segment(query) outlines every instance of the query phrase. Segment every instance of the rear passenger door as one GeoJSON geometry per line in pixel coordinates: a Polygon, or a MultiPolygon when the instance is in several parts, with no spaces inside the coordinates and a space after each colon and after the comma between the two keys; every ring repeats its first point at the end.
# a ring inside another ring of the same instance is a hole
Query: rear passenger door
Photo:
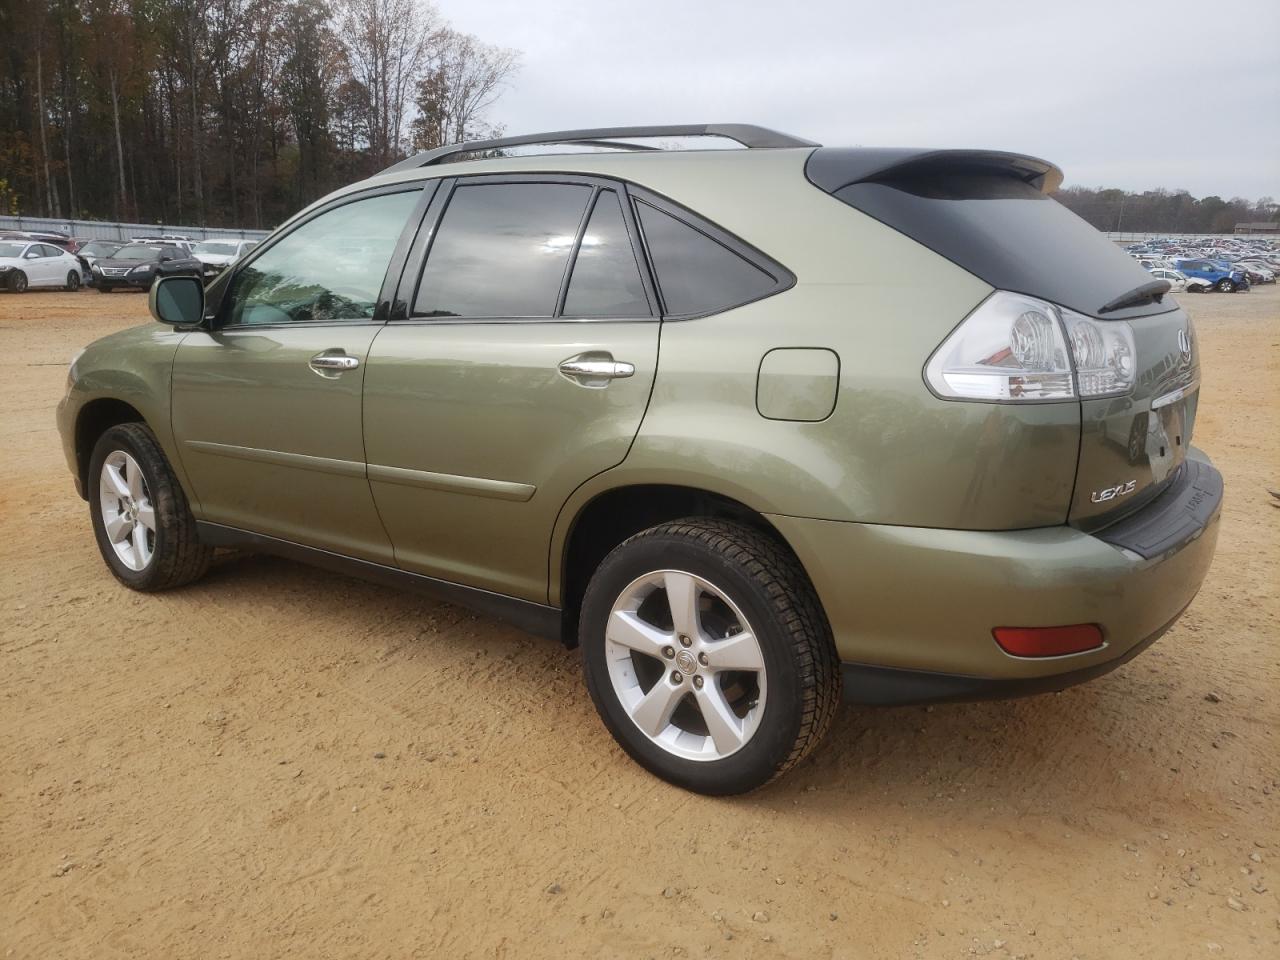
{"type": "Polygon", "coordinates": [[[397,563],[406,569],[539,602],[547,600],[548,547],[558,510],[577,485],[624,459],[643,417],[655,371],[660,323],[624,186],[584,177],[487,177],[461,178],[443,183],[416,241],[388,323],[370,349],[364,388],[364,435],[369,478],[377,508],[392,540],[397,563]]]}
{"type": "Polygon", "coordinates": [[[31,286],[59,286],[65,283],[66,273],[70,271],[64,268],[64,262],[60,255],[62,251],[50,244],[35,244],[32,249],[38,253],[39,258],[32,261],[33,267],[29,275],[29,282],[31,286]]]}

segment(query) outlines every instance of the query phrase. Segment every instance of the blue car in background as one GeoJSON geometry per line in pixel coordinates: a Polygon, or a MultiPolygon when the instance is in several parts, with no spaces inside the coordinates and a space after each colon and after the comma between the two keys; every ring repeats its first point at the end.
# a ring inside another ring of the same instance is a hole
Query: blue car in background
{"type": "Polygon", "coordinates": [[[1226,293],[1249,289],[1249,284],[1245,273],[1223,262],[1204,259],[1178,259],[1173,262],[1176,269],[1188,277],[1204,280],[1217,290],[1226,293]]]}

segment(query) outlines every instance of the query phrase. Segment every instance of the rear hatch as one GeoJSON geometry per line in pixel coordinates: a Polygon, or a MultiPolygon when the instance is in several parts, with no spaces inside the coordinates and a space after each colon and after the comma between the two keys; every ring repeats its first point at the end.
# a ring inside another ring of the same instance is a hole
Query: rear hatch
{"type": "Polygon", "coordinates": [[[838,199],[918,241],[998,289],[1033,296],[1105,323],[1124,322],[1132,329],[1136,366],[1136,385],[1123,396],[1080,400],[1081,438],[1075,487],[1066,520],[1079,528],[1093,531],[1124,517],[1159,494],[1170,483],[1184,461],[1194,426],[1199,376],[1198,354],[1191,322],[1166,288],[1112,242],[1048,195],[1061,183],[1061,171],[1045,161],[1009,153],[907,149],[821,149],[812,153],[805,169],[809,180],[838,199]]]}

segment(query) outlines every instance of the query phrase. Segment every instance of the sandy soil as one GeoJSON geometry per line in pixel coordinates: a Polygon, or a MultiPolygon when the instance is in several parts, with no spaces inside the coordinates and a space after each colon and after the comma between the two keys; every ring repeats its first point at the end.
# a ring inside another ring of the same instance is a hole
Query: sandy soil
{"type": "Polygon", "coordinates": [[[63,463],[52,417],[70,354],[95,337],[145,318],[143,296],[97,293],[0,295],[0,444],[0,698],[0,953],[17,957],[725,957],[1280,957],[1280,515],[1263,488],[1280,486],[1280,289],[1188,298],[1203,344],[1206,383],[1196,439],[1226,473],[1228,497],[1217,559],[1204,591],[1181,622],[1146,654],[1108,677],[1058,695],[994,704],[844,711],[824,747],[782,782],[745,799],[711,800],[673,790],[629,762],[598,723],[580,680],[577,655],[485,618],[275,559],[233,558],[196,587],[157,597],[128,593],[107,574],[63,463]]]}

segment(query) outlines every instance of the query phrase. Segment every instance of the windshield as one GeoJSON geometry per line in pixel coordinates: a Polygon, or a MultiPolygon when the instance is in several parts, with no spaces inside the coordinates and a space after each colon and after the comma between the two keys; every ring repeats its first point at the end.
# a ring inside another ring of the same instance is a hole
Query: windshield
{"type": "Polygon", "coordinates": [[[114,259],[143,261],[157,259],[161,252],[161,247],[139,244],[131,244],[123,247],[113,255],[114,259]]]}
{"type": "Polygon", "coordinates": [[[20,242],[0,242],[0,257],[7,258],[17,258],[21,256],[22,252],[25,248],[27,244],[20,242]]]}
{"type": "Polygon", "coordinates": [[[238,253],[237,242],[231,242],[207,241],[196,244],[192,251],[196,254],[204,254],[234,256],[238,253]]]}
{"type": "Polygon", "coordinates": [[[100,257],[104,257],[109,256],[119,248],[120,244],[102,241],[93,241],[80,248],[78,252],[85,255],[100,257]]]}

